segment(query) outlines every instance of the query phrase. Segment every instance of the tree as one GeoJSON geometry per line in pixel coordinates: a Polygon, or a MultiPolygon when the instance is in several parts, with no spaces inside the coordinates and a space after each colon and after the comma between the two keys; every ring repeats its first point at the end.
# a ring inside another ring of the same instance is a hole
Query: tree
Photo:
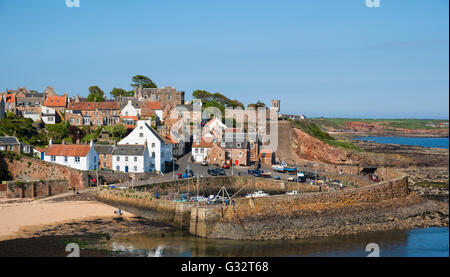
{"type": "Polygon", "coordinates": [[[70,124],[67,122],[61,122],[61,123],[45,125],[48,131],[48,137],[52,139],[54,143],[61,143],[63,139],[67,137],[70,124]]]}
{"type": "Polygon", "coordinates": [[[104,92],[97,86],[92,86],[90,87],[89,88],[89,96],[87,97],[87,101],[92,102],[101,102],[105,101],[104,96],[104,92]]]}
{"type": "Polygon", "coordinates": [[[134,91],[127,91],[123,89],[119,88],[113,88],[109,95],[111,95],[116,98],[121,97],[133,96],[134,95],[134,91]]]}
{"type": "Polygon", "coordinates": [[[150,78],[143,75],[137,75],[132,77],[132,82],[131,86],[136,88],[136,87],[149,88],[157,88],[157,86],[150,78]]]}
{"type": "Polygon", "coordinates": [[[76,143],[77,141],[78,140],[82,141],[80,140],[85,136],[85,132],[84,130],[79,128],[75,126],[70,126],[68,129],[68,133],[72,138],[72,143],[76,143]]]}
{"type": "Polygon", "coordinates": [[[122,124],[117,124],[113,126],[112,131],[112,135],[116,138],[122,138],[127,132],[127,127],[122,124]]]}
{"type": "Polygon", "coordinates": [[[267,106],[262,102],[258,100],[257,103],[253,104],[250,104],[246,107],[251,107],[257,110],[257,109],[261,107],[263,108],[267,106]]]}

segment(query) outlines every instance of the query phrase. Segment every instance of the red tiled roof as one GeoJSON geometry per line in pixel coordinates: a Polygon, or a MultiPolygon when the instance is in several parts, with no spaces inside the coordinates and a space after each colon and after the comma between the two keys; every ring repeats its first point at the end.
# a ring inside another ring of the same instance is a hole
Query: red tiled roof
{"type": "Polygon", "coordinates": [[[66,105],[66,100],[67,100],[65,96],[48,96],[44,103],[44,106],[49,107],[65,107],[66,105]]]}
{"type": "Polygon", "coordinates": [[[168,141],[172,144],[177,144],[178,142],[173,139],[170,135],[167,135],[166,137],[168,141]]]}
{"type": "Polygon", "coordinates": [[[71,145],[67,145],[61,144],[59,145],[53,145],[49,146],[49,147],[45,154],[48,156],[77,156],[82,157],[87,156],[90,150],[90,145],[76,145],[78,144],[71,145]]]}
{"type": "Polygon", "coordinates": [[[147,101],[143,103],[142,108],[143,109],[160,110],[162,110],[162,106],[160,102],[153,102],[147,101]]]}
{"type": "Polygon", "coordinates": [[[198,145],[197,141],[193,141],[192,148],[210,148],[215,144],[212,142],[208,142],[202,139],[198,145]]]}
{"type": "Polygon", "coordinates": [[[135,121],[139,120],[138,119],[138,117],[136,116],[121,116],[121,118],[126,119],[131,119],[135,121]]]}
{"type": "Polygon", "coordinates": [[[5,98],[7,103],[15,103],[15,96],[12,94],[6,94],[5,98]]]}
{"type": "Polygon", "coordinates": [[[40,152],[46,152],[48,148],[46,148],[34,147],[34,149],[40,152]]]}
{"type": "Polygon", "coordinates": [[[120,108],[120,102],[97,102],[97,106],[96,107],[97,109],[106,110],[119,110],[120,108]]]}
{"type": "Polygon", "coordinates": [[[155,115],[155,110],[162,110],[162,106],[160,102],[151,102],[147,101],[143,103],[141,110],[141,114],[143,117],[147,117],[155,115]]]}

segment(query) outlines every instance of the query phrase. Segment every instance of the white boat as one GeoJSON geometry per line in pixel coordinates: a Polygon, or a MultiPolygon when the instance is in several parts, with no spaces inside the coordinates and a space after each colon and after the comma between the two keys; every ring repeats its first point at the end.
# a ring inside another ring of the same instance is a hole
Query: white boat
{"type": "Polygon", "coordinates": [[[292,195],[297,195],[298,193],[298,191],[294,190],[296,191],[288,192],[285,194],[292,195]]]}
{"type": "Polygon", "coordinates": [[[254,197],[264,197],[270,195],[266,193],[265,193],[262,191],[257,191],[251,194],[247,194],[246,196],[247,198],[254,197]]]}
{"type": "Polygon", "coordinates": [[[273,165],[272,168],[274,171],[283,172],[284,172],[284,167],[280,165],[273,165]]]}

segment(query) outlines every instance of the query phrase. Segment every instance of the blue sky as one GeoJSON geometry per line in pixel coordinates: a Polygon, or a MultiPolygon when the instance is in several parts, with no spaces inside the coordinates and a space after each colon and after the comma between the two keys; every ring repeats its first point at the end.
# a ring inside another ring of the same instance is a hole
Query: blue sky
{"type": "Polygon", "coordinates": [[[64,0],[0,0],[0,90],[22,86],[40,91],[50,84],[57,92],[72,95],[87,95],[89,86],[98,85],[107,93],[114,87],[130,89],[131,76],[138,74],[148,75],[158,86],[173,86],[186,92],[189,100],[193,90],[198,89],[219,92],[248,104],[260,100],[270,104],[271,99],[281,99],[282,112],[302,114],[309,116],[389,118],[449,118],[449,0],[381,0],[381,8],[367,8],[364,0],[297,0],[293,1],[235,0],[220,1],[132,0],[80,0],[80,8],[67,8],[64,0]]]}

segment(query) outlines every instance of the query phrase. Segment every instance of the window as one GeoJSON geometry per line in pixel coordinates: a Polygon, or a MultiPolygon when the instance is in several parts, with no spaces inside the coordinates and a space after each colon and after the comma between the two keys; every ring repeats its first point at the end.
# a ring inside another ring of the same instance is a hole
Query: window
{"type": "Polygon", "coordinates": [[[155,158],[155,152],[152,152],[152,158],[155,158]]]}
{"type": "Polygon", "coordinates": [[[80,163],[80,157],[76,156],[75,159],[75,163],[80,163]]]}
{"type": "Polygon", "coordinates": [[[97,121],[97,125],[101,125],[100,122],[99,118],[97,121]]]}
{"type": "Polygon", "coordinates": [[[134,166],[134,170],[136,173],[137,169],[137,166],[134,166]]]}
{"type": "Polygon", "coordinates": [[[134,157],[134,162],[137,162],[137,157],[134,157]]]}
{"type": "Polygon", "coordinates": [[[103,154],[103,158],[106,159],[106,154],[103,154]]]}
{"type": "Polygon", "coordinates": [[[242,152],[239,152],[239,157],[242,157],[243,156],[242,152]]]}
{"type": "Polygon", "coordinates": [[[105,168],[107,167],[106,162],[103,163],[103,164],[104,169],[105,168]]]}
{"type": "Polygon", "coordinates": [[[56,157],[55,156],[51,156],[51,161],[54,162],[56,161],[56,157]]]}
{"type": "Polygon", "coordinates": [[[204,149],[202,149],[204,148],[200,149],[200,153],[204,153],[204,149]]]}
{"type": "Polygon", "coordinates": [[[76,119],[76,124],[79,125],[80,124],[80,120],[78,119],[76,119]]]}
{"type": "Polygon", "coordinates": [[[197,147],[195,150],[195,153],[199,153],[199,149],[197,147]]]}
{"type": "Polygon", "coordinates": [[[120,156],[117,156],[116,160],[119,162],[120,160],[120,156]]]}
{"type": "Polygon", "coordinates": [[[125,114],[127,117],[129,113],[128,112],[127,110],[125,113],[125,114]]]}
{"type": "Polygon", "coordinates": [[[120,166],[116,166],[116,170],[119,171],[120,171],[120,166]]]}
{"type": "Polygon", "coordinates": [[[155,148],[155,143],[152,143],[152,148],[155,148]]]}
{"type": "Polygon", "coordinates": [[[68,157],[66,155],[64,158],[64,162],[67,163],[68,161],[68,157]]]}
{"type": "Polygon", "coordinates": [[[73,125],[74,121],[72,117],[70,120],[70,124],[73,125]]]}
{"type": "Polygon", "coordinates": [[[139,137],[143,137],[143,133],[139,133],[139,137]]]}
{"type": "Polygon", "coordinates": [[[128,156],[126,156],[125,159],[125,161],[128,161],[128,156]]]}

